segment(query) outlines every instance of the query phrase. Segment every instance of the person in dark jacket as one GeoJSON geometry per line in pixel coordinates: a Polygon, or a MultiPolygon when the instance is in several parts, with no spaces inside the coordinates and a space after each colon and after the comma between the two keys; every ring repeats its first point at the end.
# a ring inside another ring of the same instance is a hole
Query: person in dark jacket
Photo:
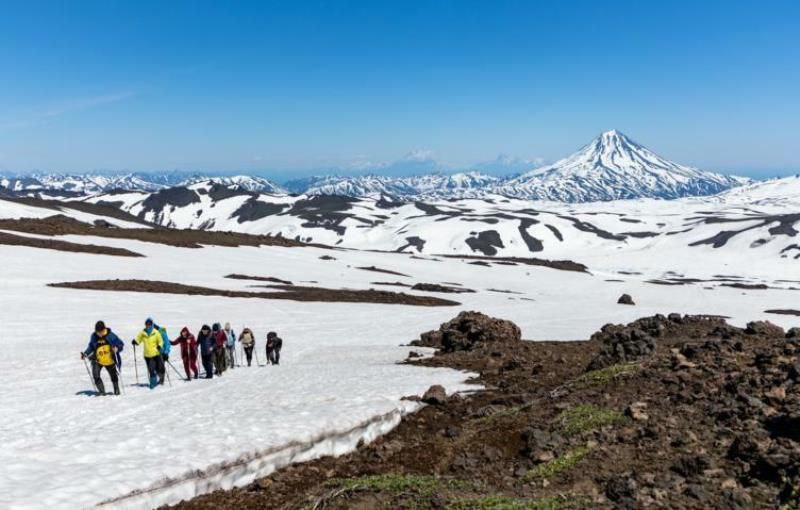
{"type": "Polygon", "coordinates": [[[226,368],[226,346],[228,338],[227,334],[222,329],[219,323],[214,323],[212,326],[212,332],[215,344],[214,353],[215,375],[220,376],[222,375],[226,368]]]}
{"type": "Polygon", "coordinates": [[[203,367],[205,371],[207,379],[212,379],[214,370],[212,361],[214,356],[215,342],[214,336],[209,325],[203,325],[197,337],[197,344],[203,367]]]}
{"type": "Polygon", "coordinates": [[[115,396],[120,394],[118,372],[121,359],[120,353],[124,348],[124,344],[110,329],[106,327],[103,321],[98,321],[95,326],[95,330],[90,337],[89,343],[86,349],[81,354],[81,359],[90,358],[92,363],[92,375],[99,395],[105,395],[105,388],[101,376],[102,368],[106,369],[112,382],[115,396]]]}
{"type": "Polygon", "coordinates": [[[186,326],[181,331],[179,337],[170,341],[171,345],[180,345],[181,356],[186,375],[187,380],[191,380],[193,375],[194,380],[198,378],[197,358],[198,352],[198,342],[186,326]]]}
{"type": "Polygon", "coordinates": [[[275,365],[279,365],[280,353],[282,346],[282,339],[274,332],[269,332],[267,335],[267,341],[266,345],[267,357],[269,363],[275,365]]]}

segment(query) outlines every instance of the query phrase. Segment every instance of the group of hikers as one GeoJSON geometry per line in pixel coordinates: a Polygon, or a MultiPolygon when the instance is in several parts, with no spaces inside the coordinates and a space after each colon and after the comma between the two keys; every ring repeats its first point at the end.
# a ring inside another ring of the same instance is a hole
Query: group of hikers
{"type": "MultiPolygon", "coordinates": [[[[147,318],[144,327],[131,342],[134,348],[134,361],[138,380],[138,365],[136,359],[136,348],[141,346],[148,377],[150,390],[163,383],[168,376],[167,365],[177,371],[169,359],[172,346],[179,345],[187,382],[200,377],[197,360],[199,356],[206,380],[221,375],[228,369],[237,367],[236,344],[240,345],[248,366],[251,366],[254,352],[259,365],[255,336],[250,328],[244,328],[237,338],[229,322],[223,326],[215,322],[211,327],[203,324],[196,338],[185,326],[177,338],[171,341],[165,328],[156,324],[152,318],[147,318]]],[[[103,321],[98,321],[90,338],[88,346],[81,354],[81,360],[91,360],[90,375],[99,395],[106,395],[105,387],[101,375],[103,368],[107,371],[113,385],[115,396],[120,394],[120,371],[122,363],[121,353],[126,345],[103,321]]],[[[279,365],[282,340],[275,332],[268,332],[266,340],[267,364],[279,365]]],[[[241,358],[238,363],[243,366],[241,358]]]]}

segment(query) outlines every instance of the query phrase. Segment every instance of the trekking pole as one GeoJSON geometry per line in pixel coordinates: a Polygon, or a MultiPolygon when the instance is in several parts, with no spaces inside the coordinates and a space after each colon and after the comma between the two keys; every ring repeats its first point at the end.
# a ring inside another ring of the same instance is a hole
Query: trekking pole
{"type": "MultiPolygon", "coordinates": [[[[166,362],[175,372],[179,377],[179,378],[183,379],[185,377],[181,375],[177,368],[173,365],[171,361],[167,360],[166,362]]],[[[187,382],[189,380],[188,377],[186,378],[187,382]]]]}
{"type": "MultiPolygon", "coordinates": [[[[261,367],[260,359],[258,354],[258,350],[256,349],[254,349],[256,357],[257,363],[258,366],[261,367]]],[[[266,366],[265,364],[264,366],[266,366]]]]}
{"type": "Polygon", "coordinates": [[[136,381],[136,385],[139,386],[138,366],[138,362],[137,361],[138,357],[136,353],[136,349],[137,345],[136,343],[133,344],[134,350],[134,361],[135,367],[136,381]]]}
{"type": "Polygon", "coordinates": [[[98,390],[91,372],[85,357],[82,358],[83,361],[89,377],[93,388],[96,393],[99,393],[99,390],[98,390]]]}
{"type": "MultiPolygon", "coordinates": [[[[169,386],[172,387],[171,380],[169,373],[165,368],[165,373],[169,386]]],[[[163,360],[165,361],[171,365],[168,360],[163,360]]]]}

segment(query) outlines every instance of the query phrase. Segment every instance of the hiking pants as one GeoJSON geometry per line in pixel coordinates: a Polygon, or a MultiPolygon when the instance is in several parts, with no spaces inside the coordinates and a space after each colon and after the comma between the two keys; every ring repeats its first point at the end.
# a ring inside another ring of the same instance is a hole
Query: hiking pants
{"type": "Polygon", "coordinates": [[[226,368],[225,363],[225,351],[224,347],[217,347],[214,352],[214,360],[216,367],[216,375],[221,375],[226,368]]]}
{"type": "Polygon", "coordinates": [[[118,377],[117,369],[115,365],[104,366],[93,360],[92,363],[92,375],[96,386],[99,393],[104,394],[105,390],[101,375],[102,368],[106,368],[114,387],[115,394],[119,394],[118,377]]]}
{"type": "Polygon", "coordinates": [[[280,348],[275,348],[269,351],[268,352],[268,358],[270,363],[274,365],[278,365],[279,364],[280,354],[280,348]]]}
{"type": "Polygon", "coordinates": [[[232,368],[236,367],[235,366],[235,346],[227,346],[225,347],[226,359],[227,365],[232,368]]]}
{"type": "Polygon", "coordinates": [[[146,357],[145,361],[149,377],[149,385],[151,389],[159,384],[163,384],[164,368],[163,359],[159,353],[155,356],[151,357],[146,357]]]}
{"type": "Polygon", "coordinates": [[[214,370],[212,362],[213,356],[213,352],[211,353],[201,355],[201,359],[203,367],[206,373],[206,379],[212,379],[213,377],[214,370]]]}
{"type": "Polygon", "coordinates": [[[252,366],[251,365],[253,354],[254,347],[252,344],[249,346],[245,346],[244,348],[244,352],[246,357],[247,363],[248,366],[252,366]]]}
{"type": "Polygon", "coordinates": [[[194,375],[195,380],[198,376],[197,357],[191,357],[187,356],[182,358],[183,364],[187,379],[192,379],[192,372],[194,375]]]}
{"type": "Polygon", "coordinates": [[[166,362],[168,359],[168,354],[163,354],[159,357],[160,359],[158,367],[159,384],[163,385],[164,383],[166,372],[166,362]]]}

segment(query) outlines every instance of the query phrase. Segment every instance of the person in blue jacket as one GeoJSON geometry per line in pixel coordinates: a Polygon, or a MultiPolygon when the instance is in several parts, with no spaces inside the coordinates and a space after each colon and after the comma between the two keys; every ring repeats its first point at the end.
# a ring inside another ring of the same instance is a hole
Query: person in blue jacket
{"type": "Polygon", "coordinates": [[[161,355],[162,361],[159,365],[159,383],[163,386],[166,372],[166,365],[169,360],[169,355],[171,351],[171,344],[166,330],[167,329],[154,323],[153,328],[160,332],[163,342],[161,349],[161,355]]]}
{"type": "Polygon", "coordinates": [[[119,382],[119,368],[121,365],[121,353],[124,348],[124,343],[107,327],[103,321],[98,321],[95,326],[95,330],[90,337],[89,343],[85,351],[81,352],[81,359],[90,358],[92,363],[92,375],[99,395],[105,395],[105,388],[101,376],[102,369],[105,368],[109,374],[114,388],[114,395],[120,395],[119,382]]]}

